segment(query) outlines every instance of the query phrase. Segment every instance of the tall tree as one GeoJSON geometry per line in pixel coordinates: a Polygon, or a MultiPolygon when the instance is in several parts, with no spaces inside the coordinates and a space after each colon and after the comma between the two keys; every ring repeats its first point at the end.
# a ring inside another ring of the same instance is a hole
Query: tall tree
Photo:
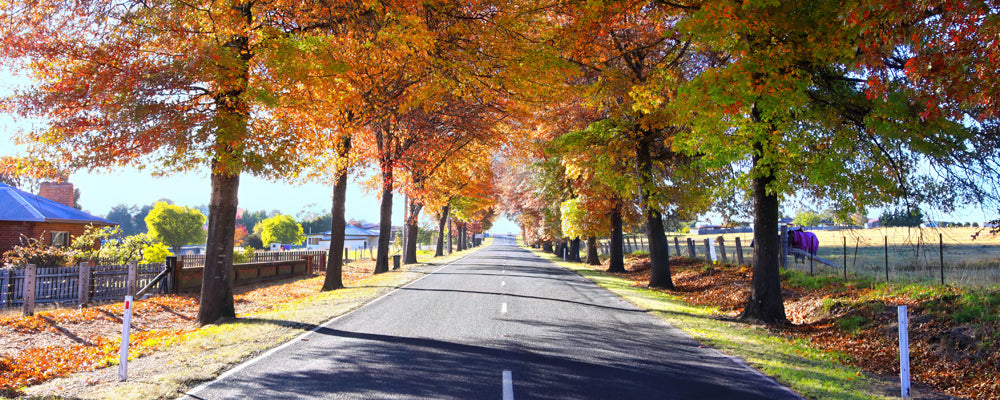
{"type": "Polygon", "coordinates": [[[303,29],[304,24],[290,23],[286,18],[301,13],[295,4],[279,2],[209,2],[137,1],[113,2],[48,0],[6,2],[2,7],[3,60],[44,79],[8,100],[13,110],[27,117],[38,117],[50,122],[43,129],[29,133],[23,138],[38,153],[53,152],[72,169],[154,165],[158,174],[207,166],[212,171],[208,239],[198,323],[212,323],[222,317],[234,317],[231,265],[239,177],[245,170],[260,175],[284,175],[297,167],[289,163],[296,147],[295,136],[273,135],[271,117],[264,112],[271,98],[259,83],[272,77],[264,60],[276,54],[269,51],[275,36],[282,36],[284,31],[303,29]]]}
{"type": "Polygon", "coordinates": [[[131,236],[140,233],[137,230],[133,221],[133,214],[139,210],[134,206],[128,206],[124,204],[119,204],[112,207],[105,218],[111,221],[117,223],[124,236],[131,236]]]}
{"type": "Polygon", "coordinates": [[[735,183],[748,189],[748,197],[753,199],[755,249],[751,294],[742,315],[745,319],[777,324],[785,321],[778,269],[779,254],[778,215],[781,198],[792,192],[830,200],[850,212],[870,204],[885,204],[901,197],[915,202],[940,200],[948,185],[917,166],[943,152],[956,151],[955,160],[965,156],[969,131],[953,120],[921,117],[922,108],[904,91],[893,90],[885,96],[867,96],[868,84],[858,46],[862,31],[858,24],[842,23],[843,4],[835,1],[794,1],[741,4],[724,0],[702,2],[678,26],[696,42],[699,56],[692,72],[695,76],[683,83],[669,107],[689,128],[675,136],[674,145],[690,154],[709,154],[699,162],[715,165],[743,165],[735,183]]]}
{"type": "Polygon", "coordinates": [[[592,2],[567,5],[567,21],[562,28],[563,34],[555,44],[565,50],[564,55],[582,69],[584,78],[579,82],[588,105],[599,110],[603,118],[611,121],[621,133],[621,139],[630,142],[636,186],[635,192],[641,200],[652,267],[650,287],[673,289],[669,260],[669,253],[663,223],[663,214],[677,205],[663,189],[664,183],[670,184],[679,180],[671,174],[678,168],[690,164],[690,158],[680,154],[672,146],[672,136],[684,129],[669,112],[663,112],[663,105],[669,102],[677,82],[683,81],[690,54],[690,42],[675,30],[680,10],[672,4],[636,2],[592,2]]]}

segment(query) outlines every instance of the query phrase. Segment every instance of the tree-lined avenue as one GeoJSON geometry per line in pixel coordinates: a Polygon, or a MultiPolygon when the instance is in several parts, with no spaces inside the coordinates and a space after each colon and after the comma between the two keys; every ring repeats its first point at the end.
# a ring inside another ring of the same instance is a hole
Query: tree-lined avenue
{"type": "MultiPolygon", "coordinates": [[[[738,361],[706,347],[663,322],[575,274],[516,247],[510,239],[498,238],[496,243],[428,275],[356,311],[321,326],[273,352],[242,365],[217,380],[190,391],[188,399],[273,398],[393,398],[474,399],[503,398],[505,387],[515,399],[615,398],[702,399],[794,399],[800,397],[738,361]]],[[[283,321],[260,321],[279,324],[283,321]]]]}

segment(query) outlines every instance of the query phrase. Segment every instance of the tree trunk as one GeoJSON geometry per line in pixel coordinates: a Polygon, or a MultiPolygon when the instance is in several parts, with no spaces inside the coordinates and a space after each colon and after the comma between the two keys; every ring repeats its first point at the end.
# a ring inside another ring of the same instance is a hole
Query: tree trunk
{"type": "MultiPolygon", "coordinates": [[[[209,207],[209,222],[201,294],[197,322],[202,325],[215,323],[221,318],[235,318],[232,275],[232,262],[238,198],[239,174],[228,174],[220,172],[213,172],[211,176],[211,197],[209,207]]],[[[213,165],[213,171],[217,171],[225,167],[213,165]]]]}
{"type": "MultiPolygon", "coordinates": [[[[435,253],[435,257],[439,257],[444,255],[443,246],[444,248],[445,234],[446,234],[445,230],[447,223],[449,215],[449,205],[444,205],[446,206],[442,207],[441,214],[439,220],[438,235],[436,248],[435,253]]],[[[450,243],[450,237],[449,240],[450,243]]]]}
{"type": "MultiPolygon", "coordinates": [[[[232,266],[238,205],[239,176],[244,164],[242,140],[247,136],[249,107],[243,97],[249,83],[251,51],[248,37],[235,34],[223,46],[235,51],[236,56],[231,65],[220,69],[221,80],[226,83],[227,90],[218,92],[214,100],[216,107],[213,124],[215,128],[215,146],[211,169],[211,195],[209,205],[208,230],[199,309],[196,321],[202,325],[216,323],[220,318],[236,318],[233,293],[233,273],[232,266]]],[[[252,19],[252,7],[248,3],[235,6],[249,24],[252,19]]]]}
{"type": "Polygon", "coordinates": [[[466,249],[465,234],[465,223],[466,222],[462,221],[457,223],[458,232],[457,233],[457,251],[462,251],[466,249]]]}
{"type": "Polygon", "coordinates": [[[406,224],[407,228],[406,248],[404,252],[405,256],[404,264],[413,264],[417,262],[416,252],[419,228],[418,227],[418,216],[424,205],[410,198],[410,200],[408,219],[406,224]]]}
{"type": "Polygon", "coordinates": [[[609,252],[609,263],[608,272],[618,273],[622,273],[626,272],[624,265],[623,230],[622,211],[620,202],[616,204],[612,209],[610,217],[611,223],[611,236],[609,242],[610,249],[609,252]]]}
{"type": "Polygon", "coordinates": [[[754,143],[753,168],[757,173],[752,182],[752,191],[754,199],[754,248],[751,293],[744,311],[739,317],[744,320],[754,320],[769,324],[787,323],[781,291],[779,264],[779,203],[777,194],[767,192],[767,186],[775,180],[771,167],[760,165],[764,150],[764,143],[754,143]]]}
{"type": "Polygon", "coordinates": [[[449,255],[453,253],[453,237],[454,233],[453,226],[453,222],[450,216],[448,218],[448,234],[447,239],[448,253],[449,255]]]}
{"type": "Polygon", "coordinates": [[[577,262],[581,261],[579,253],[580,253],[580,238],[576,237],[570,241],[569,249],[569,253],[567,257],[569,261],[577,262]]]}
{"type": "Polygon", "coordinates": [[[643,207],[646,221],[646,228],[651,266],[651,274],[649,287],[673,290],[674,286],[672,282],[669,260],[669,249],[665,234],[664,226],[661,213],[652,203],[653,191],[652,164],[649,145],[647,140],[640,140],[637,152],[637,160],[639,164],[640,172],[641,191],[643,199],[643,207]]]}
{"type": "Polygon", "coordinates": [[[379,239],[374,274],[389,272],[389,261],[388,263],[391,228],[393,185],[393,176],[391,167],[382,171],[383,179],[383,188],[380,211],[380,220],[379,239]]]}
{"type": "MultiPolygon", "coordinates": [[[[342,276],[343,270],[344,245],[346,224],[346,196],[348,173],[346,166],[336,170],[336,178],[333,189],[331,232],[331,240],[327,258],[327,270],[321,291],[329,291],[344,287],[342,276]]],[[[341,142],[338,148],[338,155],[341,159],[346,158],[350,150],[351,144],[351,137],[346,135],[340,138],[341,142]]]]}
{"type": "Polygon", "coordinates": [[[589,236],[587,239],[587,254],[586,263],[589,265],[600,265],[600,262],[598,248],[598,242],[596,236],[589,236]]]}
{"type": "Polygon", "coordinates": [[[546,240],[542,244],[542,246],[543,252],[548,253],[552,253],[554,252],[553,247],[551,242],[546,240]]]}

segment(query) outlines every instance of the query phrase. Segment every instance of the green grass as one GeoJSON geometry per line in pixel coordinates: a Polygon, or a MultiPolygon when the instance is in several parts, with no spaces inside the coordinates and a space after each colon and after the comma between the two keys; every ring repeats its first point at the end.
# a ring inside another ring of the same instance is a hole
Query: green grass
{"type": "Polygon", "coordinates": [[[821,399],[889,399],[877,392],[874,385],[859,369],[845,365],[843,355],[813,348],[808,341],[783,337],[763,327],[744,324],[717,319],[718,309],[714,307],[692,305],[671,294],[632,286],[631,281],[591,269],[581,264],[559,262],[556,258],[540,252],[535,253],[572,270],[640,307],[646,309],[705,344],[731,355],[741,357],[749,364],[808,398],[821,399]]]}

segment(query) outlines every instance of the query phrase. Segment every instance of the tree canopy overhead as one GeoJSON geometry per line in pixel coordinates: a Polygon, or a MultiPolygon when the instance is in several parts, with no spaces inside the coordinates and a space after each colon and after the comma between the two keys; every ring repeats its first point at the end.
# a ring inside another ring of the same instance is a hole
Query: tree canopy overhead
{"type": "MultiPolygon", "coordinates": [[[[928,1],[915,8],[905,1],[756,1],[706,0],[691,4],[665,1],[542,2],[527,0],[465,2],[444,0],[298,2],[282,0],[213,2],[17,0],[0,4],[0,61],[33,79],[33,85],[3,100],[4,110],[44,122],[19,136],[33,157],[0,160],[0,174],[6,183],[54,171],[135,166],[163,175],[203,167],[211,172],[208,257],[199,323],[234,316],[230,274],[233,243],[263,217],[243,215],[243,230],[236,231],[239,177],[244,173],[282,180],[327,182],[333,184],[330,227],[336,236],[344,231],[347,178],[370,173],[383,201],[377,272],[387,271],[393,195],[406,194],[412,236],[424,208],[437,217],[442,238],[448,220],[457,225],[460,248],[466,235],[489,227],[501,208],[520,223],[525,241],[545,245],[611,236],[613,252],[620,251],[621,230],[641,223],[650,245],[654,287],[672,289],[664,217],[689,219],[710,208],[753,213],[756,248],[753,289],[744,317],[776,324],[784,320],[777,269],[778,212],[784,198],[799,196],[823,200],[845,217],[876,206],[952,208],[959,204],[989,204],[996,199],[998,156],[997,7],[986,1],[928,1]]],[[[331,254],[325,290],[341,288],[339,255],[331,254]]],[[[114,214],[124,222],[134,210],[118,208],[114,214]]],[[[617,253],[608,269],[617,270],[621,253],[617,253]]]]}

